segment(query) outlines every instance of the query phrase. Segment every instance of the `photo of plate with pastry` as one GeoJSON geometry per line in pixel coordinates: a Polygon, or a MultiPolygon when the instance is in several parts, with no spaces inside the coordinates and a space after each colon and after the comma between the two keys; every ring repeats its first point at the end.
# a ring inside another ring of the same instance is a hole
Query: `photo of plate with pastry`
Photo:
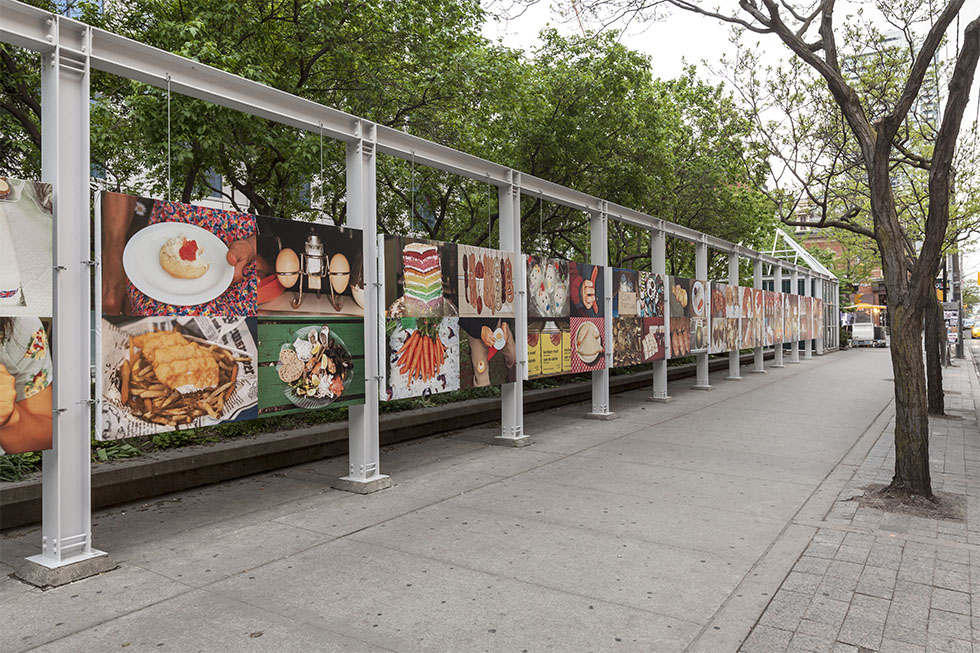
{"type": "Polygon", "coordinates": [[[287,386],[283,391],[286,398],[299,408],[316,409],[325,407],[341,398],[350,384],[354,371],[353,358],[346,344],[329,326],[319,326],[306,326],[293,333],[294,341],[281,344],[278,363],[276,367],[279,377],[287,386]]]}
{"type": "Polygon", "coordinates": [[[575,345],[575,352],[580,361],[587,366],[595,365],[604,352],[604,348],[599,329],[595,323],[590,321],[582,321],[577,326],[573,334],[573,341],[575,345]]]}
{"type": "Polygon", "coordinates": [[[705,281],[693,280],[691,285],[692,289],[692,309],[695,317],[704,317],[705,315],[706,302],[705,281]]]}
{"type": "Polygon", "coordinates": [[[222,240],[208,230],[186,223],[163,222],[150,225],[138,231],[127,243],[123,253],[123,268],[128,279],[140,292],[157,301],[178,306],[191,306],[208,302],[218,297],[228,289],[234,278],[234,267],[227,262],[228,248],[222,240]]]}

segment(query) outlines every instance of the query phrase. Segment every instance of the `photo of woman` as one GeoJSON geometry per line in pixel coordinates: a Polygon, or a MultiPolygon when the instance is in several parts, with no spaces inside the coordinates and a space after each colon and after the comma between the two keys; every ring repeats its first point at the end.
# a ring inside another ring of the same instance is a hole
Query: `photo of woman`
{"type": "Polygon", "coordinates": [[[34,317],[0,318],[0,453],[15,454],[52,448],[52,366],[46,331],[40,320],[34,317]]]}

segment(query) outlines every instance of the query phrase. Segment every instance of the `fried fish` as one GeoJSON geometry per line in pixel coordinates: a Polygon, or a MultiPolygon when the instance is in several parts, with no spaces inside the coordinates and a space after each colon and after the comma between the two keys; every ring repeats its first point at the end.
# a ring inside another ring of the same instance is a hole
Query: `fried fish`
{"type": "Polygon", "coordinates": [[[217,387],[219,380],[219,366],[214,356],[208,349],[188,340],[177,331],[160,331],[133,337],[133,344],[141,349],[144,358],[148,360],[158,381],[183,394],[217,387]]]}

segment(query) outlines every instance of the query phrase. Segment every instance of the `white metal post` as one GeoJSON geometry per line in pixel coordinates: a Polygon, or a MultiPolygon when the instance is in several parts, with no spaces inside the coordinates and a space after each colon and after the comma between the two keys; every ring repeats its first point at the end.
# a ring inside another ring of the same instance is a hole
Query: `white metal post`
{"type": "MultiPolygon", "coordinates": [[[[821,308],[819,318],[819,329],[815,336],[814,342],[815,354],[821,357],[824,353],[824,335],[826,331],[826,319],[825,321],[826,312],[824,308],[821,308]]],[[[815,289],[815,295],[817,299],[822,299],[824,294],[824,287],[825,283],[823,279],[815,279],[814,283],[815,289]]]]}
{"type": "MultiPolygon", "coordinates": [[[[787,338],[784,333],[782,341],[774,343],[774,363],[772,367],[777,368],[784,368],[784,358],[783,343],[787,338]]],[[[777,293],[777,299],[782,303],[782,267],[776,264],[773,268],[774,291],[777,293]]],[[[786,320],[783,319],[783,328],[786,320]]],[[[784,328],[779,329],[782,332],[784,328]]]]}
{"type": "Polygon", "coordinates": [[[514,252],[516,261],[513,277],[517,295],[514,302],[515,322],[514,335],[517,347],[517,382],[503,384],[501,395],[501,434],[495,438],[495,443],[516,446],[525,446],[531,443],[531,438],[523,433],[523,381],[527,373],[527,320],[526,297],[526,262],[522,259],[520,193],[520,172],[510,171],[510,184],[498,186],[499,234],[500,248],[504,251],[514,252]]]}
{"type": "MultiPolygon", "coordinates": [[[[761,259],[757,258],[753,261],[753,288],[760,289],[763,287],[763,263],[761,259]]],[[[764,349],[761,345],[754,348],[754,365],[752,371],[754,373],[765,373],[764,362],[764,349]]],[[[758,338],[763,338],[764,328],[759,330],[758,338]]]]}
{"type": "MultiPolygon", "coordinates": [[[[739,258],[737,253],[732,252],[728,254],[728,281],[730,285],[738,286],[740,278],[739,258]]],[[[742,380],[740,373],[740,350],[737,348],[729,353],[729,380],[742,380]]]]}
{"type": "Polygon", "coordinates": [[[655,229],[650,232],[651,244],[651,272],[662,275],[665,293],[664,300],[664,359],[653,361],[653,394],[650,400],[665,403],[673,400],[668,394],[667,365],[667,354],[670,350],[669,335],[669,302],[666,294],[669,281],[666,276],[666,233],[661,229],[655,229]]]}
{"type": "MultiPolygon", "coordinates": [[[[789,363],[800,363],[799,350],[799,339],[792,337],[793,330],[791,330],[790,337],[791,346],[789,363]]],[[[790,293],[794,295],[799,295],[799,276],[798,271],[794,268],[791,273],[790,289],[790,293]]],[[[795,331],[799,333],[799,309],[797,315],[796,327],[795,331]]],[[[799,306],[799,297],[797,296],[798,308],[799,306]]]]}
{"type": "MultiPolygon", "coordinates": [[[[804,296],[813,297],[813,281],[811,277],[805,275],[803,279],[804,283],[804,296]]],[[[812,358],[811,338],[806,338],[803,343],[804,353],[804,359],[808,360],[812,358]]],[[[811,305],[811,314],[808,314],[810,324],[807,325],[807,331],[810,331],[812,327],[812,302],[811,305]]]]}
{"type": "Polygon", "coordinates": [[[587,415],[588,418],[606,420],[615,419],[615,413],[610,411],[609,390],[610,368],[612,364],[612,275],[608,267],[608,221],[607,202],[602,199],[599,203],[599,209],[591,214],[590,226],[591,232],[591,264],[604,266],[603,282],[604,288],[603,292],[605,363],[604,369],[592,371],[592,412],[587,415]]]}
{"type": "MultiPolygon", "coordinates": [[[[709,371],[708,350],[696,354],[696,382],[693,389],[711,391],[712,389],[709,378],[709,371]]],[[[708,272],[708,247],[704,239],[696,244],[695,261],[695,278],[707,282],[708,272]]],[[[710,288],[706,287],[704,291],[705,295],[705,317],[710,316],[710,288]]],[[[710,344],[710,328],[705,333],[710,344]]],[[[710,323],[706,320],[706,326],[710,323]]]]}
{"type": "Polygon", "coordinates": [[[48,20],[48,39],[53,48],[42,55],[41,85],[42,101],[42,179],[53,184],[54,214],[52,329],[53,333],[53,448],[43,452],[41,554],[27,558],[27,564],[17,573],[36,585],[57,585],[107,570],[113,566],[106,554],[92,547],[90,430],[92,405],[91,312],[90,194],[89,189],[89,96],[91,33],[88,26],[54,17],[48,20]]]}
{"type": "Polygon", "coordinates": [[[364,328],[365,401],[363,405],[351,406],[349,410],[349,474],[334,482],[337,489],[364,494],[391,487],[391,478],[380,473],[380,435],[379,420],[380,366],[384,355],[378,318],[383,299],[382,275],[378,269],[377,206],[376,183],[376,124],[358,119],[354,129],[358,140],[346,143],[347,226],[363,231],[363,265],[365,289],[364,328]]]}

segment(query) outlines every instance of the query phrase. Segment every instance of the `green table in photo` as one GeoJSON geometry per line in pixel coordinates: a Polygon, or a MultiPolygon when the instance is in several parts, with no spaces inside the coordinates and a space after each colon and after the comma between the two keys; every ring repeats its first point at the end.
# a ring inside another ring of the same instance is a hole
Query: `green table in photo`
{"type": "Polygon", "coordinates": [[[317,327],[328,326],[332,332],[342,340],[351,355],[354,364],[353,375],[343,395],[322,408],[332,408],[363,404],[365,395],[363,318],[317,318],[306,315],[302,317],[280,316],[258,317],[258,400],[260,416],[305,412],[309,409],[295,406],[284,393],[288,385],[279,378],[277,367],[282,346],[293,342],[296,338],[296,332],[305,327],[317,327]]]}

